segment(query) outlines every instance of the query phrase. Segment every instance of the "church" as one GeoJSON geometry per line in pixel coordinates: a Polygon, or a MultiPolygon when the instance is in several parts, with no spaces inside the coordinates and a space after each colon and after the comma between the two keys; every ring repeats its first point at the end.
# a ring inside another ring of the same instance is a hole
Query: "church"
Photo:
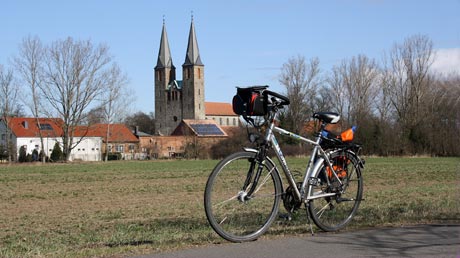
{"type": "Polygon", "coordinates": [[[205,68],[200,55],[193,19],[192,17],[184,63],[182,65],[182,81],[176,77],[176,68],[173,63],[167,35],[165,21],[163,24],[157,63],[154,69],[155,91],[155,125],[156,135],[166,136],[173,135],[184,135],[186,127],[198,136],[221,136],[226,135],[225,131],[220,127],[237,126],[239,125],[238,115],[234,114],[230,103],[209,102],[205,102],[205,68]]]}
{"type": "Polygon", "coordinates": [[[203,154],[213,145],[232,134],[240,127],[239,118],[233,111],[231,103],[213,102],[205,102],[205,67],[200,55],[194,24],[192,17],[185,56],[185,60],[182,66],[182,76],[180,80],[176,75],[176,68],[173,62],[167,34],[165,22],[163,24],[157,61],[154,71],[155,126],[155,135],[146,137],[139,137],[142,148],[154,158],[166,158],[187,156],[187,150],[192,146],[200,149],[203,154]]]}

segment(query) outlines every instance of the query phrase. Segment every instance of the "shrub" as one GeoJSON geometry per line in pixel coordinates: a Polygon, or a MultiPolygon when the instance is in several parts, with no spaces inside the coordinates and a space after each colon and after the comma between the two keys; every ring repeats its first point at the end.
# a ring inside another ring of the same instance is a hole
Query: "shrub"
{"type": "Polygon", "coordinates": [[[53,148],[53,150],[50,157],[51,161],[58,162],[56,161],[61,161],[63,157],[63,153],[58,142],[56,142],[53,148]]]}
{"type": "Polygon", "coordinates": [[[120,153],[109,153],[108,156],[108,160],[121,160],[122,158],[122,154],[120,153]]]}
{"type": "Polygon", "coordinates": [[[27,156],[26,151],[24,147],[25,146],[21,146],[19,150],[19,156],[18,161],[22,163],[22,162],[26,162],[27,160],[27,156]]]}

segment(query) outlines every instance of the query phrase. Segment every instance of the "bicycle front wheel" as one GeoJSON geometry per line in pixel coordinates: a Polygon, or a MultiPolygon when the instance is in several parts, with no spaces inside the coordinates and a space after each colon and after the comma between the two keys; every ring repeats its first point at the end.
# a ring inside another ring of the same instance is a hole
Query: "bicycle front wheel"
{"type": "Polygon", "coordinates": [[[264,162],[263,168],[260,175],[259,180],[253,193],[249,197],[248,192],[252,185],[254,178],[249,179],[249,184],[244,190],[244,185],[249,173],[251,167],[255,167],[252,178],[257,171],[257,164],[254,166],[255,158],[255,153],[249,152],[238,152],[227,157],[218,164],[212,172],[207,182],[204,199],[205,210],[208,221],[214,230],[222,237],[227,240],[234,242],[253,241],[266,232],[277,216],[281,193],[281,182],[279,176],[270,162],[264,162]]]}
{"type": "Polygon", "coordinates": [[[352,153],[345,151],[338,151],[332,153],[329,158],[342,184],[339,183],[326,164],[323,164],[316,176],[320,179],[317,185],[312,186],[310,194],[312,197],[330,193],[336,193],[336,195],[332,196],[313,199],[309,201],[309,212],[315,224],[324,231],[336,231],[346,226],[352,219],[356,213],[362,199],[363,185],[363,181],[361,173],[361,169],[358,158],[352,153]],[[323,180],[328,176],[330,183],[329,185],[323,180]]]}

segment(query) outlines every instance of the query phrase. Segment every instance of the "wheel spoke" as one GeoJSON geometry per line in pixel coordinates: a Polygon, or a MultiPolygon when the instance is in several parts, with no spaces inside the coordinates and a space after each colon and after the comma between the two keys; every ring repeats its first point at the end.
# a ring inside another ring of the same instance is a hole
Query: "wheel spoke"
{"type": "Polygon", "coordinates": [[[324,207],[319,210],[316,214],[318,217],[318,218],[322,218],[321,217],[326,209],[330,207],[330,202],[328,202],[324,207]]]}
{"type": "Polygon", "coordinates": [[[238,198],[238,195],[236,195],[228,199],[221,202],[217,203],[213,205],[213,208],[218,208],[218,207],[223,205],[230,201],[235,200],[238,198]]]}
{"type": "Polygon", "coordinates": [[[265,184],[271,177],[272,172],[274,169],[275,168],[271,169],[269,173],[267,173],[267,174],[262,181],[261,183],[260,181],[258,188],[255,190],[253,194],[257,193],[261,188],[261,187],[265,185],[265,184]]]}

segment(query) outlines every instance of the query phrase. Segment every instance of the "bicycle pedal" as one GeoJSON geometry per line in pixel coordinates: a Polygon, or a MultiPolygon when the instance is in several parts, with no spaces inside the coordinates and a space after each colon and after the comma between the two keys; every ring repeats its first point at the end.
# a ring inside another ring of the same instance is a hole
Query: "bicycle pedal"
{"type": "Polygon", "coordinates": [[[291,214],[287,213],[288,214],[281,214],[280,213],[279,218],[289,221],[293,220],[292,219],[292,218],[291,214]]]}

